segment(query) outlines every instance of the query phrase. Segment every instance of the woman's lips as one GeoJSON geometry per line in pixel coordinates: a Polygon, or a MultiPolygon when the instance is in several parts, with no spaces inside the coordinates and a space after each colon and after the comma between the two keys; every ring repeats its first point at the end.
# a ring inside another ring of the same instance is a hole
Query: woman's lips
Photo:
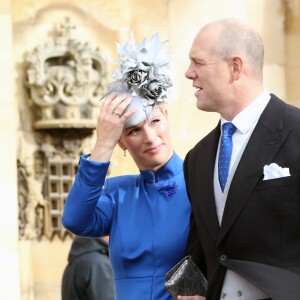
{"type": "Polygon", "coordinates": [[[161,147],[162,149],[162,144],[161,144],[159,145],[158,145],[154,147],[152,147],[146,150],[145,152],[148,153],[155,153],[159,151],[160,151],[161,147]]]}

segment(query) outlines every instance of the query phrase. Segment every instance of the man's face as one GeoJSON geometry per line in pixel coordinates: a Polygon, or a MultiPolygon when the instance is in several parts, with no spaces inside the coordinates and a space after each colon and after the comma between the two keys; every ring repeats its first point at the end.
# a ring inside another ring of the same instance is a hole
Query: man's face
{"type": "Polygon", "coordinates": [[[227,96],[226,94],[230,92],[229,84],[231,79],[230,69],[228,63],[219,58],[214,50],[216,43],[216,32],[206,29],[199,32],[194,41],[189,54],[190,60],[190,65],[185,74],[187,78],[193,81],[193,85],[196,89],[195,95],[197,99],[197,108],[201,110],[207,111],[220,112],[220,110],[226,103],[227,96]]]}

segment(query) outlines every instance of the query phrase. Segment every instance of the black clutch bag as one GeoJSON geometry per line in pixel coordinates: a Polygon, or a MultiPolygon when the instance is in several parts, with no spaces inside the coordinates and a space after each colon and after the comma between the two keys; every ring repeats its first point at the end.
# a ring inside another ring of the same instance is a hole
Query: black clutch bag
{"type": "Polygon", "coordinates": [[[192,296],[197,295],[206,297],[207,289],[207,280],[203,274],[197,266],[192,260],[191,256],[186,256],[169,271],[167,273],[165,276],[165,288],[171,295],[176,300],[178,295],[185,296],[192,296]]]}

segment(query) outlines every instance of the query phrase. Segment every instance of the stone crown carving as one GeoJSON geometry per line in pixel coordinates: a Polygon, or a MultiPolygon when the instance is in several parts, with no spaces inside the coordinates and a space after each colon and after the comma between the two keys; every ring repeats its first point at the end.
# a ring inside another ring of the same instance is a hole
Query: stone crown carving
{"type": "Polygon", "coordinates": [[[27,54],[26,58],[27,66],[27,78],[26,85],[30,91],[31,103],[34,107],[34,125],[35,129],[75,128],[95,128],[95,122],[101,98],[105,92],[106,84],[106,63],[99,48],[94,50],[87,44],[71,38],[70,31],[76,27],[70,25],[70,21],[67,17],[65,24],[61,26],[64,30],[63,35],[55,38],[42,46],[37,46],[32,53],[27,54]]]}

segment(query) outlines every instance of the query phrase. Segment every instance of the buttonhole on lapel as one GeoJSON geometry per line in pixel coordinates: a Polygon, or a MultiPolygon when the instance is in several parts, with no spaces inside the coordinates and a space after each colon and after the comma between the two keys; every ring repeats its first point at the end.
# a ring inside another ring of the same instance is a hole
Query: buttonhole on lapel
{"type": "Polygon", "coordinates": [[[281,140],[273,140],[275,141],[271,141],[267,144],[269,145],[272,145],[277,143],[281,140]]]}

